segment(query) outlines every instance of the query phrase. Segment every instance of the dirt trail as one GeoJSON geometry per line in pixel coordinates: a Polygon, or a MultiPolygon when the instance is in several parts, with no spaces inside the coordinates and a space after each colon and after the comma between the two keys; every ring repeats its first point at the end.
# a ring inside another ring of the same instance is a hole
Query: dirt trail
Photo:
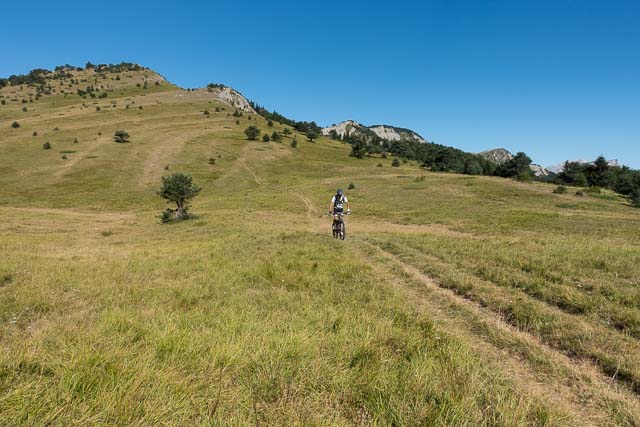
{"type": "Polygon", "coordinates": [[[591,363],[575,361],[540,342],[537,338],[519,330],[506,323],[492,312],[456,294],[451,290],[440,287],[434,280],[392,254],[375,245],[357,238],[358,251],[363,258],[385,281],[401,291],[417,307],[429,312],[436,322],[455,335],[463,338],[478,352],[500,361],[506,373],[525,391],[570,414],[578,425],[617,425],[613,417],[618,409],[614,402],[622,402],[626,413],[637,422],[640,418],[640,401],[636,396],[604,375],[591,363]],[[380,260],[387,262],[400,271],[401,275],[381,266],[380,260]],[[532,360],[544,360],[545,366],[535,365],[532,360]],[[409,278],[420,286],[411,285],[405,277],[409,278]]]}
{"type": "Polygon", "coordinates": [[[65,160],[60,169],[53,174],[53,178],[57,180],[58,179],[62,178],[73,169],[73,167],[81,161],[86,159],[90,156],[93,155],[100,145],[110,142],[110,136],[101,136],[94,141],[87,144],[82,144],[81,148],[83,149],[83,153],[75,153],[69,154],[70,157],[66,160],[65,160]]]}
{"type": "Polygon", "coordinates": [[[246,162],[245,157],[241,157],[237,159],[237,160],[242,167],[246,170],[252,175],[254,179],[256,184],[261,185],[262,181],[254,169],[249,166],[246,162]]]}

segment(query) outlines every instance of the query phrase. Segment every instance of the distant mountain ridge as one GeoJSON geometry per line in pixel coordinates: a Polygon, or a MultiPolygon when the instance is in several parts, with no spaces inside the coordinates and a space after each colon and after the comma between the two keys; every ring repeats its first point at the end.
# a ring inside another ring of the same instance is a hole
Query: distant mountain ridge
{"type": "Polygon", "coordinates": [[[326,136],[334,135],[341,139],[352,137],[350,138],[359,137],[369,141],[378,138],[385,141],[413,141],[421,143],[428,143],[428,141],[416,132],[409,129],[388,125],[381,125],[365,126],[354,120],[348,120],[326,127],[322,129],[322,134],[326,136]]]}
{"type": "MultiPolygon", "coordinates": [[[[477,154],[480,156],[497,164],[502,164],[511,160],[514,158],[513,154],[509,151],[503,148],[496,149],[486,150],[477,154]]],[[[543,178],[548,176],[554,173],[545,168],[538,164],[533,163],[529,166],[536,177],[543,178]]]]}

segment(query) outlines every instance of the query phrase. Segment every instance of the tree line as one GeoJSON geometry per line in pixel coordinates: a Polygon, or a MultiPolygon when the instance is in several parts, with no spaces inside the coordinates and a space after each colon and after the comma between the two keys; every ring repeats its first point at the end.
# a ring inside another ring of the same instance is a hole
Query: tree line
{"type": "Polygon", "coordinates": [[[563,171],[558,174],[555,179],[556,183],[563,185],[569,185],[581,187],[593,187],[609,189],[626,196],[630,197],[634,205],[640,207],[640,170],[635,170],[625,166],[619,166],[611,165],[602,155],[592,163],[566,162],[563,171]]]}

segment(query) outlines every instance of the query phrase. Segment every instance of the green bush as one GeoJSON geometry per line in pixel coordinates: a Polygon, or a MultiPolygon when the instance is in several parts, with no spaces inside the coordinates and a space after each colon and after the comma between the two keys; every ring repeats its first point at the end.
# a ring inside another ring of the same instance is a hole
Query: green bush
{"type": "Polygon", "coordinates": [[[248,140],[256,140],[257,138],[260,134],[260,130],[255,126],[248,126],[250,127],[246,128],[244,132],[247,137],[248,140]]]}
{"type": "Polygon", "coordinates": [[[290,144],[291,147],[293,148],[297,148],[298,144],[297,138],[294,136],[290,144]]]}
{"type": "Polygon", "coordinates": [[[567,187],[563,185],[558,185],[553,191],[554,194],[566,194],[568,191],[567,187]]]}
{"type": "Polygon", "coordinates": [[[348,188],[349,190],[354,189],[355,189],[355,187],[354,183],[350,183],[348,186],[348,188]]]}
{"type": "Polygon", "coordinates": [[[399,167],[400,165],[400,161],[396,158],[394,158],[392,162],[392,166],[395,167],[399,167]]]}
{"type": "Polygon", "coordinates": [[[265,142],[269,142],[271,138],[270,137],[268,134],[264,134],[262,140],[265,142]]]}
{"type": "Polygon", "coordinates": [[[267,126],[272,127],[274,126],[274,124],[272,120],[269,120],[267,124],[267,126]]]}
{"type": "Polygon", "coordinates": [[[640,208],[640,189],[635,189],[630,196],[631,204],[633,207],[640,208]]]}
{"type": "Polygon", "coordinates": [[[43,147],[43,149],[47,150],[52,148],[51,144],[49,142],[45,142],[42,147],[43,147]]]}
{"type": "Polygon", "coordinates": [[[34,131],[32,135],[35,137],[38,136],[38,132],[36,131],[34,131]]]}
{"type": "Polygon", "coordinates": [[[117,130],[119,131],[116,131],[113,138],[115,142],[120,143],[128,143],[129,141],[129,135],[126,131],[122,130],[117,130]]]}
{"type": "Polygon", "coordinates": [[[378,163],[377,166],[378,167],[383,167],[382,163],[378,163]]]}
{"type": "Polygon", "coordinates": [[[20,126],[20,124],[18,122],[14,121],[13,123],[12,121],[11,127],[15,129],[19,128],[20,126]]]}
{"type": "Polygon", "coordinates": [[[282,138],[280,134],[276,131],[274,131],[271,136],[271,140],[273,140],[275,142],[281,142],[282,138]]]}

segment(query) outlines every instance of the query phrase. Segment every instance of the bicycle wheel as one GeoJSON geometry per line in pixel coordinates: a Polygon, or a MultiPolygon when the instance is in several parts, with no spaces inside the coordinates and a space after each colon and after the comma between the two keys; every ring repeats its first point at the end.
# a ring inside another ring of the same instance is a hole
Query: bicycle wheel
{"type": "Polygon", "coordinates": [[[332,233],[334,238],[338,238],[339,232],[338,234],[337,224],[334,222],[332,225],[332,233]]]}
{"type": "Polygon", "coordinates": [[[340,223],[340,238],[341,240],[345,240],[346,236],[346,227],[344,222],[342,220],[340,223]]]}

